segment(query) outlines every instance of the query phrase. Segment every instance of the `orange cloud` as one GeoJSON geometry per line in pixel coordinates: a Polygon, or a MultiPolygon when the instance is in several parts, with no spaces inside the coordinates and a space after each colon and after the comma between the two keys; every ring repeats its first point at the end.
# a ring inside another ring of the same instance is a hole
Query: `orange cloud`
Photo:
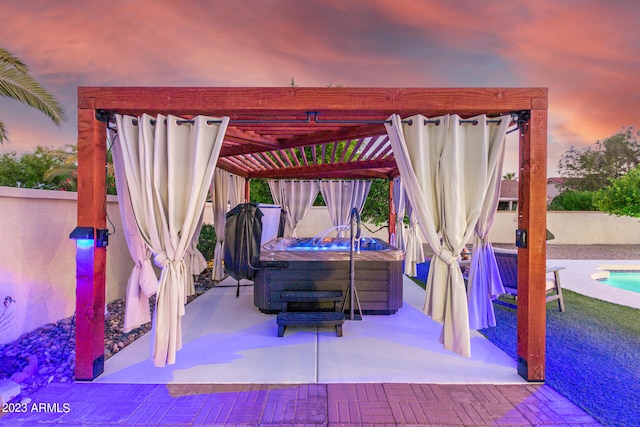
{"type": "MultiPolygon", "coordinates": [[[[549,168],[552,172],[560,155],[571,145],[585,145],[615,133],[620,127],[637,124],[639,97],[640,17],[634,3],[627,1],[576,3],[551,0],[499,2],[428,2],[409,0],[327,1],[233,1],[157,0],[153,2],[113,1],[107,5],[100,1],[47,2],[40,0],[24,0],[2,5],[6,18],[0,28],[0,40],[31,66],[34,75],[64,102],[70,119],[61,141],[75,138],[76,86],[110,85],[203,86],[285,86],[293,76],[297,84],[305,86],[340,84],[347,86],[505,86],[549,87],[549,168]]],[[[12,144],[35,145],[31,135],[14,122],[6,123],[14,136],[12,144]]]]}

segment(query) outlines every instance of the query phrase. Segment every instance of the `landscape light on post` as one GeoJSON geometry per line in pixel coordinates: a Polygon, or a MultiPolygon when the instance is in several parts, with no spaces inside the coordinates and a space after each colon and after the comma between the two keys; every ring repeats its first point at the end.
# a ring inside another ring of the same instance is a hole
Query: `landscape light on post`
{"type": "Polygon", "coordinates": [[[82,248],[86,249],[94,246],[95,238],[95,233],[93,227],[76,227],[71,233],[69,237],[71,239],[76,240],[76,244],[78,249],[82,248]]]}
{"type": "Polygon", "coordinates": [[[76,270],[77,278],[84,278],[90,276],[93,270],[93,263],[95,244],[95,232],[93,227],[77,227],[70,233],[70,239],[76,240],[76,270]]]}
{"type": "Polygon", "coordinates": [[[96,247],[104,247],[108,246],[108,236],[109,234],[107,229],[96,229],[94,233],[94,227],[76,227],[70,235],[70,239],[76,240],[77,249],[83,248],[96,247]]]}

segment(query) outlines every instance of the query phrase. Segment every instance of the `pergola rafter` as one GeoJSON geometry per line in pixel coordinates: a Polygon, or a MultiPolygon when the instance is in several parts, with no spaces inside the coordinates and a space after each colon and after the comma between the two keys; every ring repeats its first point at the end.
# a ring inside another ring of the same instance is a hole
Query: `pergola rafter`
{"type": "MultiPolygon", "coordinates": [[[[217,166],[230,172],[249,178],[391,178],[399,174],[386,137],[384,122],[393,113],[404,118],[418,114],[432,117],[456,113],[465,118],[481,114],[495,116],[517,113],[521,122],[519,144],[520,178],[518,228],[527,232],[527,247],[518,249],[518,372],[529,381],[544,381],[545,361],[546,165],[547,121],[547,88],[213,88],[161,87],[80,87],[78,94],[78,227],[106,228],[105,199],[106,123],[102,120],[112,114],[171,114],[188,119],[197,115],[231,118],[217,166]]],[[[77,278],[76,380],[92,380],[104,370],[104,316],[106,248],[94,247],[88,260],[78,255],[77,266],[84,268],[77,278]]],[[[391,208],[390,229],[395,224],[391,208]]],[[[393,194],[391,180],[389,194],[393,194]]]]}
{"type": "Polygon", "coordinates": [[[347,176],[369,178],[389,178],[397,174],[394,160],[390,156],[392,155],[391,148],[387,135],[378,135],[349,140],[282,149],[271,151],[221,156],[221,158],[233,165],[234,171],[224,162],[219,163],[220,167],[234,173],[238,172],[238,165],[242,166],[242,175],[257,178],[291,178],[308,177],[311,173],[317,178],[338,178],[347,176]],[[339,171],[343,171],[342,177],[339,171]]]}

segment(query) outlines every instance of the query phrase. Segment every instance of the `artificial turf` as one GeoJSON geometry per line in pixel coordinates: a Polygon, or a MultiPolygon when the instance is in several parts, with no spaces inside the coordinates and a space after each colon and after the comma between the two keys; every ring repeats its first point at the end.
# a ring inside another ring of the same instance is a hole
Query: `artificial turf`
{"type": "MultiPolygon", "coordinates": [[[[587,297],[568,290],[563,290],[566,312],[559,312],[555,302],[547,303],[546,383],[589,413],[601,423],[608,426],[640,426],[640,310],[622,306],[587,297]]],[[[516,310],[494,304],[497,323],[496,327],[479,330],[487,338],[516,360],[516,310]]]]}

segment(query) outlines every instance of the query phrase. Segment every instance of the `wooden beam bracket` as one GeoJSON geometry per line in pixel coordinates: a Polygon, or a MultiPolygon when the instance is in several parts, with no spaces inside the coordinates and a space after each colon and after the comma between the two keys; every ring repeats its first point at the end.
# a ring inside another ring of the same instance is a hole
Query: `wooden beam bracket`
{"type": "Polygon", "coordinates": [[[109,123],[109,122],[114,116],[114,112],[105,110],[95,110],[95,116],[98,121],[105,123],[109,123]]]}

